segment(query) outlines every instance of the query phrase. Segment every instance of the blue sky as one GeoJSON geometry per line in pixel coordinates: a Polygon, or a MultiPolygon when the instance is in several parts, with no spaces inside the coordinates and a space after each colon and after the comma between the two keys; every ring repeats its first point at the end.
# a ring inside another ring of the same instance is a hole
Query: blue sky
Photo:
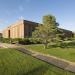
{"type": "Polygon", "coordinates": [[[13,23],[20,19],[21,15],[25,20],[28,20],[36,22],[42,23],[42,16],[46,15],[51,14],[55,16],[56,16],[57,21],[60,25],[59,27],[74,31],[75,31],[75,0],[0,0],[0,30],[2,30],[13,23]]]}

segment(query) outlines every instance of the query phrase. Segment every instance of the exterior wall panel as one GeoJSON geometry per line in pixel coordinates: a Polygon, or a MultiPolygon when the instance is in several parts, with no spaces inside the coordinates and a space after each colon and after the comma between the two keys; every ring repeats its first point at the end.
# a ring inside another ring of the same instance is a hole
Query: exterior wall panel
{"type": "Polygon", "coordinates": [[[32,33],[38,25],[38,23],[28,21],[24,20],[24,37],[31,37],[32,35],[32,33]]]}
{"type": "Polygon", "coordinates": [[[24,26],[23,21],[24,20],[20,21],[12,25],[8,28],[3,31],[3,37],[5,38],[9,38],[8,33],[9,35],[8,30],[10,30],[10,38],[24,38],[24,26]]]}

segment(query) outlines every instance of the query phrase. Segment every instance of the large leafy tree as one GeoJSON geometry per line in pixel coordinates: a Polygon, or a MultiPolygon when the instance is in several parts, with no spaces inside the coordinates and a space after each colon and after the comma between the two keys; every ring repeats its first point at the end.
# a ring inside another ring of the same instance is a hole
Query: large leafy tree
{"type": "Polygon", "coordinates": [[[55,16],[51,15],[45,15],[47,16],[43,16],[43,24],[37,25],[39,26],[35,28],[37,29],[33,32],[33,37],[38,37],[42,39],[43,41],[44,46],[45,44],[45,47],[46,49],[49,42],[54,42],[54,40],[56,37],[56,36],[58,29],[58,22],[57,24],[55,16]]]}

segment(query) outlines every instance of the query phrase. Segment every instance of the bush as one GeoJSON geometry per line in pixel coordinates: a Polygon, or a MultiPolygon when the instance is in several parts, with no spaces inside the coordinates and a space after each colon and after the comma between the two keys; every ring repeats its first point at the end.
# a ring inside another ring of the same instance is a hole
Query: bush
{"type": "Polygon", "coordinates": [[[25,38],[20,40],[19,39],[19,44],[40,44],[41,42],[41,40],[37,38],[25,38]]]}
{"type": "Polygon", "coordinates": [[[60,46],[61,47],[75,47],[75,41],[63,41],[60,46]]]}
{"type": "Polygon", "coordinates": [[[17,42],[19,42],[19,44],[31,44],[30,40],[27,38],[23,38],[25,39],[21,39],[17,42]]]}
{"type": "Polygon", "coordinates": [[[16,39],[12,39],[12,44],[20,43],[18,42],[22,39],[20,38],[14,38],[16,39]]]}
{"type": "Polygon", "coordinates": [[[41,44],[42,42],[43,41],[39,38],[29,38],[30,42],[32,42],[34,44],[41,44]]]}
{"type": "Polygon", "coordinates": [[[3,43],[11,43],[11,39],[7,38],[2,38],[1,41],[3,43]]]}
{"type": "Polygon", "coordinates": [[[60,42],[52,42],[48,43],[48,48],[51,47],[49,48],[54,47],[52,48],[56,47],[67,48],[71,47],[75,47],[75,41],[62,41],[60,42]]]}
{"type": "Polygon", "coordinates": [[[55,43],[48,43],[48,48],[57,47],[57,44],[55,43]]]}
{"type": "Polygon", "coordinates": [[[21,44],[26,44],[24,45],[33,44],[41,44],[42,42],[42,40],[38,38],[19,38],[11,39],[7,38],[3,38],[2,37],[1,42],[6,43],[18,44],[16,43],[21,44]]]}

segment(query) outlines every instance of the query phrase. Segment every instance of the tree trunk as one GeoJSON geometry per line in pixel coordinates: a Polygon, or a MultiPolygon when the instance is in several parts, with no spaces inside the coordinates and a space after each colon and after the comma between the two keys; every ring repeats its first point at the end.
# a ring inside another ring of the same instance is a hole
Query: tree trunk
{"type": "Polygon", "coordinates": [[[47,49],[47,45],[48,43],[46,39],[44,45],[45,47],[43,48],[47,49]]]}

